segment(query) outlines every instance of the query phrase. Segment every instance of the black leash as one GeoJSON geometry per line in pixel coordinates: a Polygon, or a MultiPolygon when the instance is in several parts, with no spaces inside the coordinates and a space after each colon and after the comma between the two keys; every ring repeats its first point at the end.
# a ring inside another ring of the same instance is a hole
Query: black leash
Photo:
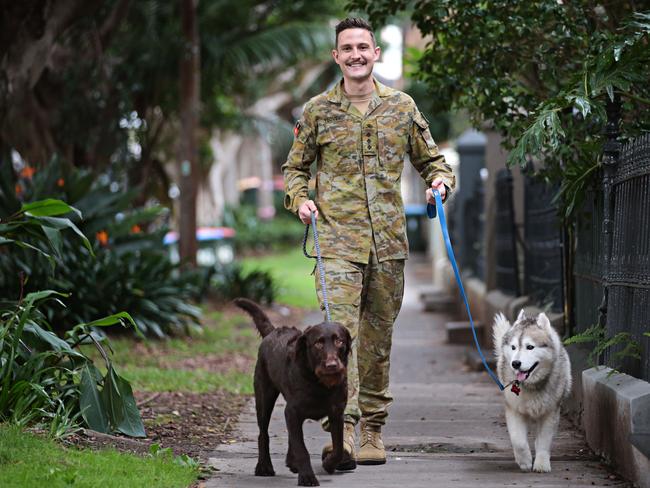
{"type": "Polygon", "coordinates": [[[319,271],[321,287],[327,322],[331,322],[331,318],[330,313],[326,287],[324,268],[321,256],[321,252],[319,242],[315,216],[314,212],[311,212],[311,225],[313,230],[314,240],[314,244],[316,252],[316,257],[309,255],[306,248],[309,232],[310,223],[306,225],[303,243],[303,254],[308,258],[313,259],[317,259],[317,264],[319,271]]]}

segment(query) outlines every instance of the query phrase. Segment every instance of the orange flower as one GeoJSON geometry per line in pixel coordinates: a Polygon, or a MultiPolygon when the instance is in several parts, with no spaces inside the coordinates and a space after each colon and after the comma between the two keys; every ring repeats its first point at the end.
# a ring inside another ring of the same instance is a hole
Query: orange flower
{"type": "Polygon", "coordinates": [[[138,225],[136,224],[132,226],[131,231],[132,233],[137,234],[142,232],[141,227],[138,225]]]}
{"type": "Polygon", "coordinates": [[[63,187],[65,184],[65,180],[63,178],[59,178],[57,181],[57,186],[59,187],[63,187]]]}
{"type": "Polygon", "coordinates": [[[21,170],[20,176],[21,174],[21,177],[31,179],[37,170],[34,167],[26,166],[21,170]]]}
{"type": "Polygon", "coordinates": [[[104,229],[96,233],[96,238],[99,243],[104,247],[108,245],[108,238],[109,238],[108,234],[104,229]]]}
{"type": "Polygon", "coordinates": [[[20,197],[23,191],[22,185],[20,183],[16,183],[15,188],[15,193],[17,197],[20,197]]]}

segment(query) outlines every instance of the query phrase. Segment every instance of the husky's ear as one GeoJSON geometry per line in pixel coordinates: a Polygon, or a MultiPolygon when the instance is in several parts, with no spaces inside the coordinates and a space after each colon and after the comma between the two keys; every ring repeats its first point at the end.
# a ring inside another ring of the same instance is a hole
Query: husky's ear
{"type": "Polygon", "coordinates": [[[525,319],[525,316],[524,309],[522,308],[519,313],[517,317],[516,322],[520,321],[521,320],[525,319]]]}
{"type": "Polygon", "coordinates": [[[537,324],[541,327],[548,330],[552,328],[549,320],[545,313],[541,312],[537,317],[537,324]]]}

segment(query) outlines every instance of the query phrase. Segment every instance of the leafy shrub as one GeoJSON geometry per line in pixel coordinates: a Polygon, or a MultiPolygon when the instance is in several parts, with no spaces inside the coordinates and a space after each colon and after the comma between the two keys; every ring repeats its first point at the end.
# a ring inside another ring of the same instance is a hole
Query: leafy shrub
{"type": "MultiPolygon", "coordinates": [[[[91,242],[84,249],[68,234],[47,233],[57,265],[54,269],[43,255],[35,256],[27,248],[0,254],[0,296],[18,299],[22,294],[44,289],[54,289],[71,296],[67,308],[56,307],[50,301],[42,305],[48,321],[58,328],[66,324],[88,322],[94,317],[114,314],[120,310],[128,310],[140,331],[160,337],[198,326],[199,309],[189,304],[198,294],[202,276],[196,272],[181,272],[178,265],[172,264],[162,242],[166,229],[164,223],[166,209],[157,206],[137,207],[134,202],[139,196],[138,190],[123,191],[120,185],[106,177],[96,178],[89,173],[63,166],[57,159],[40,172],[22,170],[22,177],[15,180],[12,170],[0,166],[0,218],[14,214],[23,202],[45,198],[60,198],[75,206],[83,215],[83,222],[73,214],[79,232],[89,236],[91,242]]],[[[56,229],[62,223],[50,218],[48,225],[56,229]]]]}
{"type": "Polygon", "coordinates": [[[272,304],[276,298],[277,288],[272,275],[268,272],[260,270],[255,270],[245,273],[241,264],[235,262],[229,265],[223,267],[212,277],[211,284],[218,297],[225,300],[230,300],[239,297],[245,297],[260,303],[272,304]]]}
{"type": "MultiPolygon", "coordinates": [[[[50,425],[50,433],[61,436],[81,417],[89,427],[102,432],[118,431],[131,436],[144,436],[144,428],[128,381],[117,374],[106,352],[94,335],[93,329],[120,323],[134,323],[131,317],[123,312],[70,328],[63,339],[53,334],[42,310],[47,301],[59,307],[64,306],[58,297],[67,296],[51,290],[32,292],[14,301],[4,300],[0,305],[0,419],[24,425],[41,420],[50,425]],[[84,342],[94,342],[106,360],[107,373],[103,376],[90,359],[74,348],[84,342]]],[[[75,229],[90,251],[90,244],[70,220],[54,216],[78,211],[57,200],[47,200],[26,205],[0,223],[0,251],[5,255],[9,246],[26,248],[48,260],[53,259],[49,249],[56,249],[61,240],[61,228],[75,229]]]]}
{"type": "Polygon", "coordinates": [[[243,204],[236,208],[227,208],[224,213],[224,225],[236,229],[235,244],[238,251],[263,251],[276,250],[283,247],[300,245],[303,235],[305,226],[295,217],[285,211],[281,211],[272,220],[262,220],[257,217],[257,211],[255,206],[243,204]]]}

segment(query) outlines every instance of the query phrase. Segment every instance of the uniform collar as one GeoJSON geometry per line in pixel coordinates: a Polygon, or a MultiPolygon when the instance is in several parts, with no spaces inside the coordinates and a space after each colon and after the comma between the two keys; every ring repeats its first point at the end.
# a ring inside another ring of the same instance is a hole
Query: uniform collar
{"type": "MultiPolygon", "coordinates": [[[[344,94],[343,87],[343,79],[341,79],[334,87],[327,92],[327,100],[333,103],[341,104],[348,101],[344,94]]],[[[379,82],[373,77],[373,81],[375,85],[375,89],[372,103],[378,102],[377,105],[381,103],[381,99],[388,97],[393,90],[379,82]]]]}

